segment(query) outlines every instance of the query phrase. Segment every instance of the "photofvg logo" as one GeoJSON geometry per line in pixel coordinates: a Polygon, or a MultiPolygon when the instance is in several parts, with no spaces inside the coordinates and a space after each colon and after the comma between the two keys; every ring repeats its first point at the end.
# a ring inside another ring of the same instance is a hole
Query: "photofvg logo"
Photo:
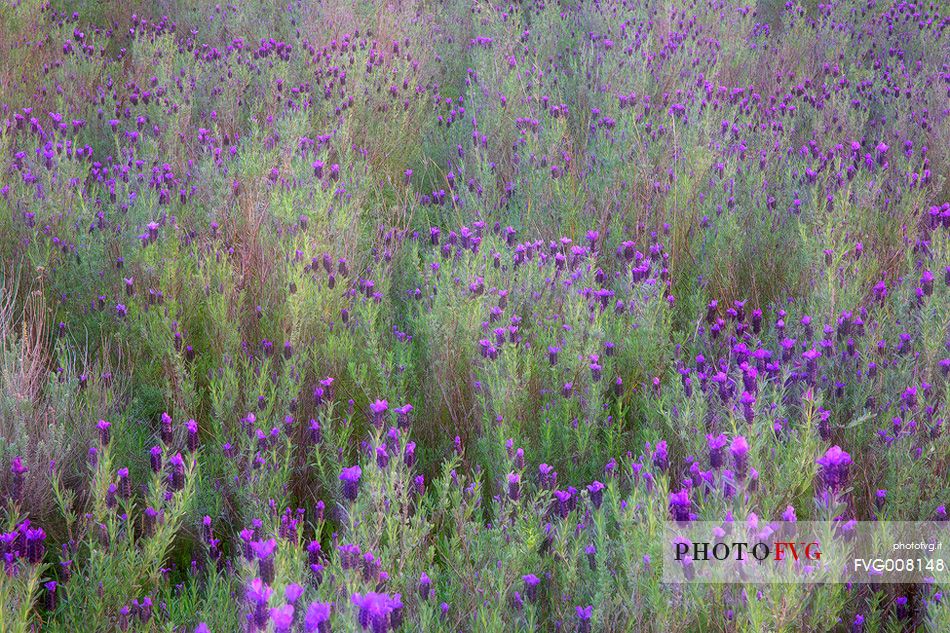
{"type": "Polygon", "coordinates": [[[665,528],[662,559],[664,583],[872,583],[945,582],[950,579],[950,564],[944,542],[950,543],[950,524],[934,522],[868,522],[846,521],[812,522],[762,522],[753,515],[742,522],[668,522],[665,528]]]}
{"type": "Polygon", "coordinates": [[[820,543],[816,541],[808,542],[782,541],[750,543],[746,541],[731,541],[725,540],[713,543],[708,542],[689,542],[685,539],[679,539],[674,542],[676,560],[684,563],[690,560],[698,560],[707,561],[711,558],[717,561],[734,560],[741,563],[751,557],[760,562],[771,560],[781,562],[789,558],[796,563],[803,559],[818,562],[821,558],[820,543]]]}

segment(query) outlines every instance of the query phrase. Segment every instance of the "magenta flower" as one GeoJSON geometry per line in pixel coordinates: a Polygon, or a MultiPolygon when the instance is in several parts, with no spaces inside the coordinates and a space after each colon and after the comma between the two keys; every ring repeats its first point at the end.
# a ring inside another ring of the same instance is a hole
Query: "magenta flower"
{"type": "Polygon", "coordinates": [[[268,603],[273,592],[273,590],[259,578],[255,578],[251,582],[246,591],[245,595],[252,608],[252,619],[254,623],[258,628],[263,629],[267,624],[269,617],[268,603]]]}
{"type": "Polygon", "coordinates": [[[270,617],[273,624],[274,633],[290,633],[294,619],[294,606],[291,604],[285,604],[281,606],[272,608],[270,612],[270,617]]]}

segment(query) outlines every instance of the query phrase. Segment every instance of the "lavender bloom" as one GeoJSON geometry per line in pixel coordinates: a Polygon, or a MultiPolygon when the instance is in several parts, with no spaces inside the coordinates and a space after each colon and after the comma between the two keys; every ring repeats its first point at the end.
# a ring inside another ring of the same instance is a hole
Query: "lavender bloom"
{"type": "Polygon", "coordinates": [[[537,588],[540,583],[540,579],[533,574],[529,574],[522,576],[522,578],[524,585],[524,593],[529,601],[534,602],[537,598],[537,588]]]}
{"type": "Polygon", "coordinates": [[[166,446],[170,446],[173,440],[172,424],[172,420],[167,412],[163,412],[161,418],[160,427],[160,433],[162,441],[166,446]]]}
{"type": "Polygon", "coordinates": [[[723,453],[723,449],[729,444],[729,440],[725,434],[721,433],[718,436],[714,435],[708,435],[706,436],[709,453],[710,466],[714,469],[718,469],[722,467],[724,462],[723,453]]]}
{"type": "Polygon", "coordinates": [[[521,478],[519,473],[513,472],[508,474],[507,478],[508,486],[508,497],[513,501],[517,502],[520,497],[520,484],[521,478]]]}
{"type": "Polygon", "coordinates": [[[418,585],[418,591],[419,597],[423,600],[429,600],[433,594],[432,581],[424,571],[420,577],[418,585]]]}
{"type": "Polygon", "coordinates": [[[251,582],[246,591],[246,597],[251,606],[252,612],[252,621],[257,628],[262,629],[266,627],[269,617],[268,603],[273,592],[273,590],[259,578],[255,578],[251,582]]]}
{"type": "Polygon", "coordinates": [[[34,565],[39,564],[43,559],[45,555],[45,547],[44,543],[46,538],[46,532],[41,528],[29,528],[25,530],[26,552],[26,557],[29,562],[34,565]]]}
{"type": "Polygon", "coordinates": [[[162,456],[163,452],[161,446],[155,445],[150,450],[150,466],[153,473],[157,473],[161,471],[162,467],[162,456]]]}
{"type": "Polygon", "coordinates": [[[187,446],[189,451],[192,452],[196,451],[198,447],[198,427],[197,423],[194,419],[190,419],[186,422],[187,436],[187,446]]]}
{"type": "Polygon", "coordinates": [[[57,605],[56,594],[58,586],[57,581],[53,580],[44,583],[44,587],[46,591],[45,598],[46,607],[48,611],[55,611],[57,605]]]}
{"type": "Polygon", "coordinates": [[[271,584],[275,577],[274,554],[277,543],[276,539],[270,539],[266,541],[256,541],[251,543],[251,549],[254,555],[258,560],[259,572],[261,580],[267,584],[271,584]]]}
{"type": "Polygon", "coordinates": [[[593,611],[593,605],[589,605],[584,607],[580,606],[575,607],[575,610],[578,622],[578,628],[577,626],[578,633],[590,633],[591,627],[591,619],[593,611]]]}
{"type": "Polygon", "coordinates": [[[597,566],[596,560],[597,548],[593,544],[589,544],[589,545],[585,547],[585,553],[588,559],[589,566],[592,571],[595,571],[597,566]]]}
{"type": "Polygon", "coordinates": [[[314,602],[310,604],[304,617],[303,625],[305,633],[331,633],[330,620],[332,606],[331,603],[314,602]]]}
{"type": "Polygon", "coordinates": [[[118,486],[118,491],[120,496],[124,499],[128,499],[131,495],[132,490],[131,487],[131,483],[129,477],[129,472],[128,468],[121,468],[117,470],[118,486]]]}
{"type": "Polygon", "coordinates": [[[738,436],[732,440],[730,449],[737,474],[740,480],[744,478],[748,470],[748,460],[749,446],[745,437],[738,436]]]}
{"type": "Polygon", "coordinates": [[[395,409],[397,416],[397,426],[402,430],[408,430],[410,426],[410,416],[413,410],[413,406],[410,403],[395,409]]]}
{"type": "Polygon", "coordinates": [[[596,509],[600,508],[603,501],[603,492],[605,485],[601,482],[595,480],[592,484],[588,485],[587,488],[591,501],[596,509]]]}
{"type": "Polygon", "coordinates": [[[553,492],[555,499],[558,512],[561,518],[567,518],[572,509],[573,495],[570,490],[562,490],[558,489],[553,492]]]}
{"type": "Polygon", "coordinates": [[[691,512],[691,501],[689,497],[689,493],[685,488],[677,492],[670,493],[669,502],[670,512],[673,520],[679,522],[688,522],[692,520],[693,516],[691,512]]]}
{"type": "Polygon", "coordinates": [[[397,625],[393,621],[393,616],[397,609],[401,611],[402,604],[398,594],[394,596],[382,593],[369,592],[365,594],[354,593],[351,597],[351,601],[358,610],[358,621],[361,627],[374,633],[386,633],[391,629],[395,629],[397,625]]]}
{"type": "Polygon", "coordinates": [[[273,623],[273,627],[274,633],[290,633],[294,620],[294,607],[291,603],[270,609],[270,616],[273,623]]]}
{"type": "Polygon", "coordinates": [[[99,432],[100,442],[103,447],[108,446],[110,441],[111,437],[110,429],[111,425],[109,422],[100,419],[97,424],[97,428],[99,432]]]}
{"type": "Polygon", "coordinates": [[[824,455],[816,460],[817,463],[820,467],[820,475],[822,484],[824,487],[833,491],[838,490],[846,485],[849,467],[851,463],[851,458],[849,454],[841,449],[839,446],[835,445],[828,449],[824,455]]]}
{"type": "Polygon", "coordinates": [[[343,497],[349,501],[355,501],[359,491],[359,481],[362,473],[361,468],[357,465],[342,469],[339,479],[342,483],[343,497]]]}
{"type": "Polygon", "coordinates": [[[389,456],[387,448],[387,445],[384,443],[375,448],[376,459],[378,468],[382,470],[386,468],[389,462],[389,456]]]}
{"type": "Polygon", "coordinates": [[[659,471],[664,472],[669,468],[669,461],[667,445],[666,441],[660,439],[657,443],[652,456],[652,460],[653,464],[659,471]]]}
{"type": "Polygon", "coordinates": [[[371,423],[377,428],[383,428],[385,414],[388,410],[388,402],[385,400],[377,400],[369,405],[371,413],[371,423]]]}
{"type": "Polygon", "coordinates": [[[752,394],[745,390],[741,395],[739,400],[743,410],[743,414],[745,419],[748,424],[752,424],[755,416],[754,407],[756,402],[756,398],[752,394]]]}
{"type": "Polygon", "coordinates": [[[171,471],[168,477],[169,488],[173,491],[179,491],[184,488],[185,480],[185,467],[183,458],[180,453],[175,453],[168,461],[171,471]]]}
{"type": "Polygon", "coordinates": [[[21,456],[15,456],[11,463],[10,471],[13,477],[13,483],[11,492],[11,496],[14,503],[19,503],[22,499],[22,495],[25,479],[25,475],[29,469],[23,464],[21,456]]]}
{"type": "Polygon", "coordinates": [[[882,509],[886,500],[887,493],[887,489],[877,489],[875,496],[875,505],[878,510],[882,509]]]}

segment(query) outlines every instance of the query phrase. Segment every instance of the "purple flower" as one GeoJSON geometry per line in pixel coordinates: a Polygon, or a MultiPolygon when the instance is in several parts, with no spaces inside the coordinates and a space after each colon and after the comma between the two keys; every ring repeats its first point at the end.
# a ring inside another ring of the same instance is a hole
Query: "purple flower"
{"type": "Polygon", "coordinates": [[[722,467],[724,462],[723,454],[723,450],[729,443],[727,436],[721,432],[719,435],[707,435],[706,437],[709,454],[710,466],[714,469],[718,469],[722,467]]]}
{"type": "Polygon", "coordinates": [[[545,463],[539,465],[540,484],[542,488],[551,489],[555,487],[557,478],[557,473],[552,467],[545,463]]]}
{"type": "Polygon", "coordinates": [[[111,425],[109,422],[100,419],[97,423],[97,428],[99,432],[100,442],[101,446],[106,446],[109,444],[111,437],[110,431],[111,425]]]}
{"type": "Polygon", "coordinates": [[[26,552],[26,557],[29,562],[34,565],[38,564],[43,560],[45,553],[45,547],[44,543],[46,538],[46,532],[41,528],[29,528],[25,530],[26,552]]]}
{"type": "Polygon", "coordinates": [[[601,482],[595,480],[593,483],[587,486],[587,490],[592,503],[596,509],[600,508],[603,501],[603,490],[605,489],[605,485],[601,482]]]}
{"type": "Polygon", "coordinates": [[[305,615],[303,623],[305,633],[330,633],[330,619],[332,603],[315,602],[310,604],[305,615]]]}
{"type": "Polygon", "coordinates": [[[587,556],[590,568],[592,571],[596,571],[596,558],[597,550],[596,545],[590,544],[585,547],[585,553],[587,556]]]}
{"type": "Polygon", "coordinates": [[[743,391],[740,397],[739,401],[742,407],[745,420],[748,424],[752,424],[754,420],[754,414],[755,416],[754,407],[757,399],[748,391],[743,391]]]}
{"type": "Polygon", "coordinates": [[[276,539],[271,539],[264,541],[256,541],[251,543],[251,550],[259,562],[259,570],[261,578],[264,582],[269,584],[273,582],[275,576],[274,559],[273,555],[275,551],[277,543],[276,539]]]}
{"type": "Polygon", "coordinates": [[[590,621],[593,613],[593,608],[592,604],[587,606],[576,606],[575,609],[576,615],[578,622],[578,628],[577,626],[578,633],[589,633],[591,629],[591,625],[590,621]]]}
{"type": "Polygon", "coordinates": [[[732,455],[735,466],[736,472],[740,479],[743,479],[748,469],[748,460],[749,446],[745,437],[740,435],[734,438],[730,446],[730,452],[732,455]]]}
{"type": "Polygon", "coordinates": [[[371,413],[371,423],[378,428],[382,428],[384,421],[384,417],[388,409],[388,402],[385,400],[377,400],[369,405],[371,413]]]}
{"type": "Polygon", "coordinates": [[[48,611],[54,611],[56,608],[56,593],[58,585],[57,581],[53,580],[44,583],[44,587],[46,591],[46,606],[48,611]]]}
{"type": "Polygon", "coordinates": [[[887,493],[887,489],[877,489],[875,496],[875,504],[878,509],[880,509],[883,507],[886,500],[887,493]]]}
{"type": "Polygon", "coordinates": [[[254,623],[258,628],[262,629],[266,627],[269,617],[268,603],[273,592],[273,590],[259,578],[255,578],[251,582],[246,591],[246,597],[252,608],[252,619],[254,623]]]}
{"type": "MultiPolygon", "coordinates": [[[[372,633],[386,633],[391,628],[395,629],[398,624],[393,621],[393,615],[397,610],[401,612],[402,604],[399,594],[392,596],[384,593],[369,592],[365,594],[354,593],[351,597],[351,601],[358,610],[358,622],[363,629],[372,631],[372,633]]],[[[400,616],[396,615],[397,621],[400,616]]]]}
{"type": "Polygon", "coordinates": [[[19,503],[22,499],[22,494],[25,478],[25,474],[29,469],[23,464],[21,456],[16,456],[12,459],[10,471],[13,476],[13,482],[11,494],[14,503],[19,503]]]}
{"type": "Polygon", "coordinates": [[[294,618],[294,606],[291,604],[287,604],[270,609],[270,617],[273,623],[273,627],[274,633],[289,633],[292,627],[294,618]]]}
{"type": "Polygon", "coordinates": [[[428,600],[432,594],[432,581],[424,571],[420,577],[418,585],[418,591],[419,595],[422,600],[428,600]]]}
{"type": "Polygon", "coordinates": [[[653,465],[662,472],[665,472],[669,466],[668,450],[666,441],[662,440],[657,442],[652,458],[653,465]]]}
{"type": "Polygon", "coordinates": [[[381,470],[386,468],[389,462],[389,456],[386,443],[383,443],[376,447],[375,452],[376,457],[377,465],[381,470]]]}
{"type": "Polygon", "coordinates": [[[150,465],[153,473],[157,473],[161,471],[162,465],[162,448],[157,445],[150,448],[150,465]]]}
{"type": "Polygon", "coordinates": [[[123,499],[128,499],[131,495],[131,483],[129,477],[129,472],[128,468],[120,468],[117,472],[117,477],[119,482],[118,487],[118,492],[123,499]]]}
{"type": "Polygon", "coordinates": [[[181,490],[184,486],[185,470],[184,461],[181,453],[177,453],[168,460],[171,471],[168,478],[170,488],[173,492],[181,490]]]}
{"type": "Polygon", "coordinates": [[[670,493],[669,502],[670,512],[674,521],[681,522],[689,522],[693,517],[691,513],[691,502],[688,490],[683,489],[678,492],[674,492],[670,493]]]}
{"type": "Polygon", "coordinates": [[[534,602],[537,598],[537,588],[540,583],[540,579],[534,574],[529,574],[522,576],[522,578],[524,585],[524,592],[529,601],[534,602]]]}
{"type": "Polygon", "coordinates": [[[355,501],[359,491],[359,481],[362,473],[361,469],[357,464],[351,467],[344,468],[339,476],[339,478],[342,483],[342,490],[344,498],[350,501],[355,501]]]}
{"type": "Polygon", "coordinates": [[[847,481],[849,467],[852,461],[850,455],[836,445],[828,449],[824,455],[815,461],[820,467],[820,471],[821,481],[824,487],[833,490],[837,490],[843,487],[847,481]]]}
{"type": "Polygon", "coordinates": [[[413,406],[410,403],[395,409],[397,416],[397,426],[401,429],[405,430],[409,428],[410,424],[410,415],[413,410],[413,406]]]}
{"type": "Polygon", "coordinates": [[[520,486],[521,478],[520,473],[512,472],[507,475],[508,493],[509,498],[513,501],[518,501],[520,497],[520,486]]]}
{"type": "Polygon", "coordinates": [[[854,619],[851,628],[851,633],[862,633],[864,630],[864,623],[865,619],[863,615],[857,614],[854,619]]]}
{"type": "Polygon", "coordinates": [[[187,436],[187,446],[189,451],[193,452],[197,450],[198,446],[198,426],[196,420],[190,419],[186,422],[187,436]]]}

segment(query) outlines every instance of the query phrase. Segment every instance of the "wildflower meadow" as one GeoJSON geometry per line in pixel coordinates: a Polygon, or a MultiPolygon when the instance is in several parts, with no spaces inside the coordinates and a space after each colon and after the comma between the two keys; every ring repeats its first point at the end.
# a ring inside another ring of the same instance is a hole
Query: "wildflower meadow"
{"type": "Polygon", "coordinates": [[[185,633],[508,632],[950,632],[950,612],[942,583],[673,584],[663,581],[664,524],[814,521],[947,521],[950,480],[950,6],[938,0],[748,0],[316,0],[221,2],[189,0],[1,0],[0,34],[0,633],[114,631],[185,633]]]}

